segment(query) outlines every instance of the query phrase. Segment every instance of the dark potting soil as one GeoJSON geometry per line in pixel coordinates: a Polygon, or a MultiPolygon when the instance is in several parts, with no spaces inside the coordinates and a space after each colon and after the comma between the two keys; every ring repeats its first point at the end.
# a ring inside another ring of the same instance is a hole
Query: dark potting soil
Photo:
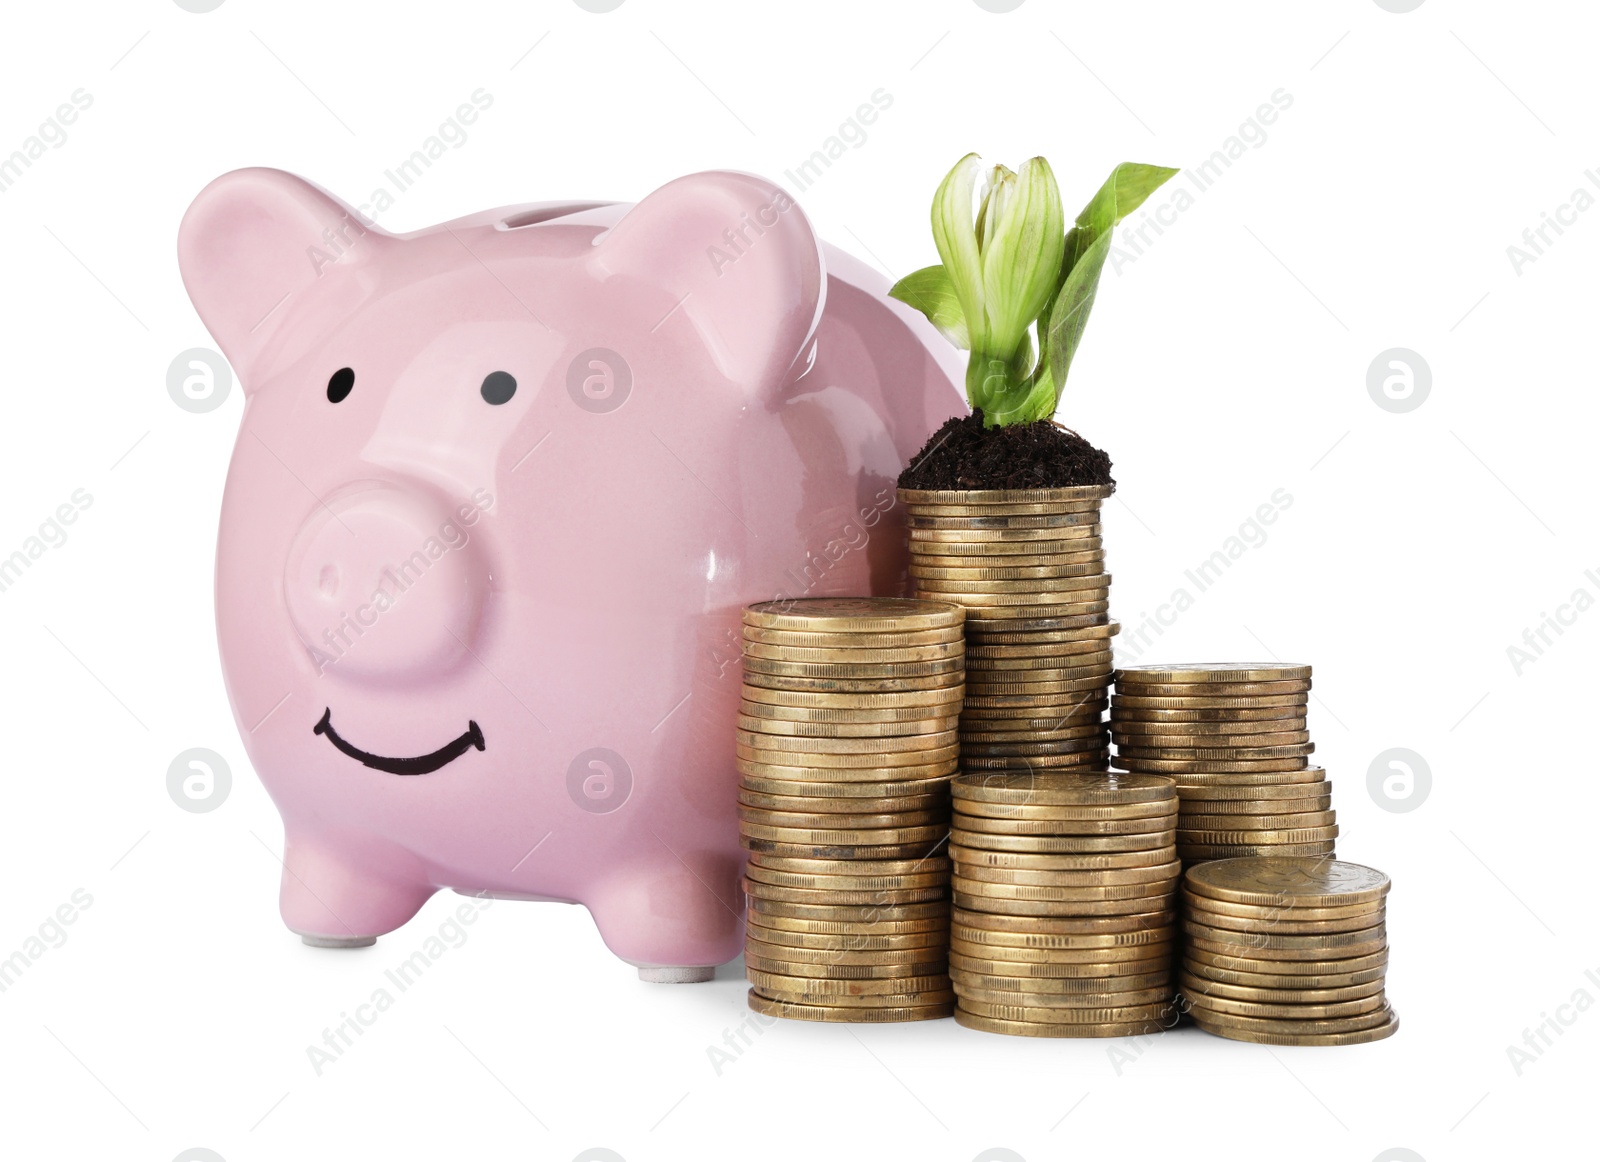
{"type": "Polygon", "coordinates": [[[985,428],[981,410],[966,417],[953,417],[934,433],[898,478],[899,487],[919,490],[1034,489],[1092,485],[1115,486],[1109,456],[1078,435],[1048,420],[985,428]]]}

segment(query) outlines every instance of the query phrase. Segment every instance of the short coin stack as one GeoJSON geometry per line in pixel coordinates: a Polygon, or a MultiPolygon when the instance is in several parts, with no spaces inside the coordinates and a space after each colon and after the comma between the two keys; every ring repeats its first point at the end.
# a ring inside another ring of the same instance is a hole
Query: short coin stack
{"type": "Polygon", "coordinates": [[[1110,576],[1105,570],[1099,511],[1110,487],[1086,486],[1035,490],[961,491],[899,490],[908,514],[912,574],[920,597],[961,603],[967,609],[967,698],[961,720],[962,770],[1104,769],[1108,744],[1103,719],[1111,671],[1110,638],[1119,628],[1107,616],[1110,576]]]}
{"type": "Polygon", "coordinates": [[[962,608],[948,603],[874,598],[823,598],[755,604],[744,612],[744,687],[736,752],[741,779],[739,828],[748,852],[746,968],[751,1009],[780,1016],[821,1021],[904,1021],[949,1016],[954,1004],[947,972],[950,863],[942,852],[949,821],[949,782],[956,768],[963,671],[962,608]]]}
{"type": "Polygon", "coordinates": [[[1383,994],[1388,952],[1385,928],[1385,900],[1390,884],[1387,875],[1365,866],[1322,858],[1254,857],[1209,862],[1188,869],[1184,887],[1185,932],[1184,969],[1180,983],[1191,1015],[1202,1029],[1227,1038],[1276,1045],[1341,1045],[1377,1041],[1394,1033],[1399,1021],[1383,994]]]}
{"type": "Polygon", "coordinates": [[[1171,666],[1136,666],[1117,670],[1110,729],[1118,750],[1111,764],[1130,771],[1166,774],[1176,781],[1181,802],[1177,841],[1179,857],[1186,863],[1255,855],[1333,856],[1338,829],[1324,770],[1308,765],[1313,748],[1306,726],[1306,706],[1311,683],[1310,665],[1214,663],[1171,666]]]}
{"type": "Polygon", "coordinates": [[[1116,1037],[1160,1031],[1171,1026],[1179,866],[1173,843],[1178,802],[1171,780],[1161,777],[1100,772],[966,773],[955,780],[950,854],[954,864],[950,973],[959,1002],[956,1018],[959,1024],[985,1031],[1035,1037],[1116,1037]]]}

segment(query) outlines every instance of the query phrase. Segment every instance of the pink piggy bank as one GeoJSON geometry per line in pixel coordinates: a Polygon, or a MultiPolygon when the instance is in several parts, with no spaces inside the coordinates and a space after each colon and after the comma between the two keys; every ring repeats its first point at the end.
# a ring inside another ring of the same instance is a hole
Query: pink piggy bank
{"type": "Polygon", "coordinates": [[[948,347],[921,319],[885,297],[886,280],[817,239],[802,210],[779,188],[754,176],[716,171],[678,179],[635,205],[549,204],[495,210],[403,236],[384,232],[320,189],[284,172],[250,168],[213,181],[186,212],[178,244],[183,280],[200,316],[238,373],[247,398],[224,494],[216,573],[218,637],[228,692],[247,752],[285,820],[281,916],[310,945],[361,946],[407,922],[435,890],[585,904],[610,949],[653,981],[702,980],[741,951],[743,904],[733,748],[741,682],[741,607],[770,598],[904,591],[903,523],[894,506],[896,474],[934,428],[964,406],[950,374],[948,347]]]}

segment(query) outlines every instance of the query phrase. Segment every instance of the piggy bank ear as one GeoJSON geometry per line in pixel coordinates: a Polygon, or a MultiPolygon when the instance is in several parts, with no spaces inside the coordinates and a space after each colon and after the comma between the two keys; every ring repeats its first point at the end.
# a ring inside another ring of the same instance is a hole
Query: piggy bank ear
{"type": "Polygon", "coordinates": [[[708,172],[677,179],[643,199],[601,240],[592,263],[599,277],[632,277],[668,293],[656,297],[694,326],[721,373],[752,390],[778,386],[808,344],[822,312],[825,274],[819,242],[803,212],[786,192],[762,178],[734,172],[708,172]]]}
{"type": "Polygon", "coordinates": [[[354,211],[320,189],[286,172],[263,168],[236,170],[215,180],[200,193],[186,213],[179,230],[178,255],[183,282],[206,327],[243,378],[259,368],[266,351],[282,348],[291,315],[302,330],[308,317],[330,323],[336,303],[352,299],[360,280],[351,277],[362,265],[369,265],[393,237],[363,224],[354,211]],[[323,300],[329,311],[321,316],[304,310],[309,300],[323,300]]]}

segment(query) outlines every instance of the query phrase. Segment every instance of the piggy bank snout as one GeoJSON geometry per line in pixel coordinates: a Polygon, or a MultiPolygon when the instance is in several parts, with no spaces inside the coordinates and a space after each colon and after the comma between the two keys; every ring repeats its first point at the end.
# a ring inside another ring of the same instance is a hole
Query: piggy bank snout
{"type": "Polygon", "coordinates": [[[415,682],[451,669],[471,653],[490,579],[477,541],[482,532],[457,520],[447,505],[424,492],[385,484],[346,489],[312,511],[294,539],[285,568],[284,591],[288,616],[319,674],[329,673],[366,682],[415,682]]]}

